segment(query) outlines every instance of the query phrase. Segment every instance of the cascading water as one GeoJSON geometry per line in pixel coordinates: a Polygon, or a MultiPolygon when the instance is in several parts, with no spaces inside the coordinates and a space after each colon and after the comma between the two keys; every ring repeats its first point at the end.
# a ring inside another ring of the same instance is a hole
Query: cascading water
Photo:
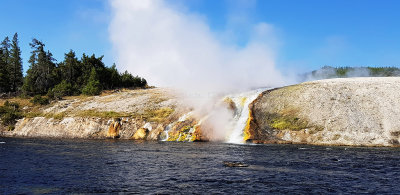
{"type": "Polygon", "coordinates": [[[169,138],[169,131],[171,130],[171,126],[173,125],[170,124],[168,125],[167,125],[163,133],[164,135],[164,139],[160,140],[163,141],[167,141],[169,138]]]}
{"type": "MultiPolygon", "coordinates": [[[[249,117],[249,105],[258,97],[260,93],[267,89],[258,89],[243,93],[230,95],[226,96],[223,101],[230,105],[230,110],[231,108],[234,112],[232,117],[226,125],[227,129],[226,132],[228,132],[226,135],[225,142],[230,143],[234,143],[239,144],[244,143],[244,130],[249,117]]],[[[209,115],[204,116],[196,125],[186,126],[183,127],[178,134],[176,133],[172,133],[176,136],[170,136],[170,130],[178,124],[187,120],[192,120],[193,112],[188,112],[180,117],[178,120],[166,126],[163,132],[161,137],[161,141],[192,141],[195,139],[192,139],[196,129],[200,127],[203,121],[206,121],[209,115]]]]}
{"type": "MultiPolygon", "coordinates": [[[[177,122],[182,122],[186,120],[190,117],[192,116],[193,112],[189,112],[181,116],[178,120],[178,121],[172,123],[166,126],[162,134],[162,138],[161,141],[177,141],[181,140],[181,134],[179,134],[179,137],[175,140],[176,139],[170,140],[169,132],[172,128],[177,122]]],[[[194,130],[192,127],[189,132],[190,133],[194,132],[194,130]]],[[[191,138],[191,135],[191,134],[190,135],[190,137],[187,138],[191,138]]],[[[182,141],[187,141],[186,139],[182,141]]]]}
{"type": "Polygon", "coordinates": [[[235,109],[234,116],[231,122],[230,127],[231,129],[230,134],[227,138],[226,142],[229,143],[235,143],[237,144],[244,143],[244,134],[243,130],[245,129],[246,125],[249,115],[249,105],[258,97],[260,93],[266,90],[267,89],[259,89],[247,92],[233,95],[231,95],[225,97],[231,99],[235,106],[235,109]]]}

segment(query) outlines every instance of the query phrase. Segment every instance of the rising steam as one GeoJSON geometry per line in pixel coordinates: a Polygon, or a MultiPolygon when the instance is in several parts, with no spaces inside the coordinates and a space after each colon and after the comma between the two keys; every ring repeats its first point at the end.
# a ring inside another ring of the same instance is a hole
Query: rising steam
{"type": "MultiPolygon", "coordinates": [[[[157,0],[110,0],[113,14],[109,30],[110,36],[117,59],[118,68],[137,74],[147,79],[150,84],[160,87],[171,87],[182,90],[187,94],[196,94],[195,103],[191,102],[197,112],[210,114],[209,121],[214,128],[220,130],[212,133],[216,140],[223,138],[229,130],[227,125],[232,117],[224,108],[213,106],[216,94],[223,94],[247,90],[254,88],[268,86],[270,87],[284,85],[284,79],[275,67],[275,50],[273,46],[276,41],[273,26],[263,22],[250,25],[248,43],[240,46],[229,40],[229,36],[222,37],[223,32],[214,32],[209,26],[205,17],[195,13],[188,12],[184,6],[171,5],[169,1],[157,0]]],[[[225,29],[228,35],[235,31],[235,27],[231,29],[225,29]]]]}
{"type": "MultiPolygon", "coordinates": [[[[274,40],[274,31],[271,25],[264,23],[253,24],[247,45],[240,47],[234,44],[225,44],[226,40],[222,41],[217,38],[221,34],[212,31],[203,16],[185,11],[185,8],[175,6],[161,0],[147,0],[143,1],[129,0],[111,0],[113,15],[109,30],[112,43],[117,56],[117,63],[121,68],[144,77],[152,84],[158,86],[179,88],[187,91],[192,90],[203,92],[214,92],[240,90],[263,86],[275,86],[283,84],[282,76],[275,68],[273,48],[270,47],[271,40],[274,40]]],[[[235,29],[226,29],[230,32],[235,29]]]]}

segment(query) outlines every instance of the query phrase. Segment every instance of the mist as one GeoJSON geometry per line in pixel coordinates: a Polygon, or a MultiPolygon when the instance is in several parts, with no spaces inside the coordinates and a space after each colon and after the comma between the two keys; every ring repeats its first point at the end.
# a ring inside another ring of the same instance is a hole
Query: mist
{"type": "MultiPolygon", "coordinates": [[[[263,86],[279,86],[285,83],[280,73],[275,67],[275,54],[273,46],[275,39],[273,26],[263,22],[250,25],[248,41],[243,47],[232,43],[233,41],[220,40],[221,32],[214,32],[210,28],[205,17],[199,14],[190,12],[182,5],[174,5],[162,0],[131,1],[127,0],[110,0],[113,14],[109,30],[114,51],[117,57],[118,68],[129,71],[147,79],[150,84],[160,87],[171,87],[184,90],[205,93],[240,91],[263,86]]],[[[232,32],[236,28],[226,29],[226,32],[232,32]]]]}
{"type": "Polygon", "coordinates": [[[171,4],[170,1],[156,0],[137,1],[131,0],[111,0],[110,4],[112,8],[112,17],[109,29],[110,38],[117,61],[118,68],[138,75],[145,78],[149,84],[158,87],[167,87],[176,89],[181,92],[184,102],[194,108],[197,118],[202,118],[205,114],[210,116],[204,125],[210,127],[207,133],[214,140],[224,140],[229,133],[232,116],[230,111],[218,102],[226,94],[242,92],[261,87],[275,87],[285,85],[285,80],[276,67],[275,61],[278,41],[274,27],[264,22],[239,24],[249,29],[245,29],[248,35],[246,44],[236,44],[235,30],[239,34],[244,30],[228,21],[225,30],[217,32],[211,29],[205,16],[191,12],[182,4],[171,4]]]}

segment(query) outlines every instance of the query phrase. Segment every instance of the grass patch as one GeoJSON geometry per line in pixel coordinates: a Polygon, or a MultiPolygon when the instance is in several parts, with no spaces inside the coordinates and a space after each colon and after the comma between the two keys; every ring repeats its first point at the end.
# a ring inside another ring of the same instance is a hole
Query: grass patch
{"type": "Polygon", "coordinates": [[[60,120],[67,116],[67,113],[66,112],[62,112],[60,113],[48,113],[44,115],[44,117],[49,118],[53,118],[59,120],[60,120]]]}
{"type": "Polygon", "coordinates": [[[15,98],[5,99],[0,99],[0,104],[2,105],[7,101],[16,103],[22,108],[26,106],[33,106],[33,104],[31,103],[29,98],[25,98],[13,97],[15,98]]]}
{"type": "Polygon", "coordinates": [[[155,110],[147,110],[142,114],[139,116],[149,121],[154,122],[161,122],[163,121],[174,112],[174,109],[166,107],[155,110]]]}
{"type": "Polygon", "coordinates": [[[37,112],[34,111],[30,112],[24,113],[24,117],[26,118],[30,118],[41,117],[45,115],[41,112],[37,112]]]}
{"type": "Polygon", "coordinates": [[[128,117],[132,116],[131,114],[123,112],[105,111],[87,110],[83,110],[85,111],[81,111],[76,114],[75,115],[75,116],[80,117],[92,117],[109,118],[128,117]]]}

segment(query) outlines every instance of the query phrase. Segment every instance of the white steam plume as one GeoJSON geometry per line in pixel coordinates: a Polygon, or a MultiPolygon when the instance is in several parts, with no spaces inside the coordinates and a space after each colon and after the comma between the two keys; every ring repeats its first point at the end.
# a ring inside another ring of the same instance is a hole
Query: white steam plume
{"type": "MultiPolygon", "coordinates": [[[[264,86],[277,86],[282,85],[284,81],[280,73],[276,70],[274,59],[275,54],[270,46],[275,39],[273,27],[265,22],[252,25],[250,41],[244,46],[239,46],[219,40],[220,34],[212,31],[206,22],[205,18],[199,15],[187,12],[184,8],[171,5],[161,0],[110,0],[113,14],[109,30],[112,43],[117,56],[117,63],[120,68],[146,78],[151,85],[178,88],[190,92],[194,91],[204,93],[229,92],[264,86]]],[[[233,29],[226,29],[227,33],[233,29]]]]}
{"type": "Polygon", "coordinates": [[[277,43],[274,34],[274,30],[271,25],[264,23],[249,25],[249,41],[243,46],[234,45],[235,37],[231,36],[237,27],[230,27],[224,30],[227,36],[221,38],[221,32],[213,32],[202,16],[185,11],[185,8],[174,6],[162,0],[110,0],[113,14],[109,30],[112,43],[117,56],[117,63],[120,69],[131,72],[145,78],[151,85],[178,88],[191,98],[186,99],[190,105],[194,107],[199,118],[205,115],[210,116],[207,122],[209,127],[204,133],[208,134],[210,139],[224,141],[231,130],[229,125],[232,119],[232,113],[225,107],[216,105],[216,101],[220,100],[217,95],[247,90],[252,88],[269,86],[270,87],[283,85],[284,81],[280,73],[276,70],[274,59],[275,55],[273,46],[277,43]]]}

